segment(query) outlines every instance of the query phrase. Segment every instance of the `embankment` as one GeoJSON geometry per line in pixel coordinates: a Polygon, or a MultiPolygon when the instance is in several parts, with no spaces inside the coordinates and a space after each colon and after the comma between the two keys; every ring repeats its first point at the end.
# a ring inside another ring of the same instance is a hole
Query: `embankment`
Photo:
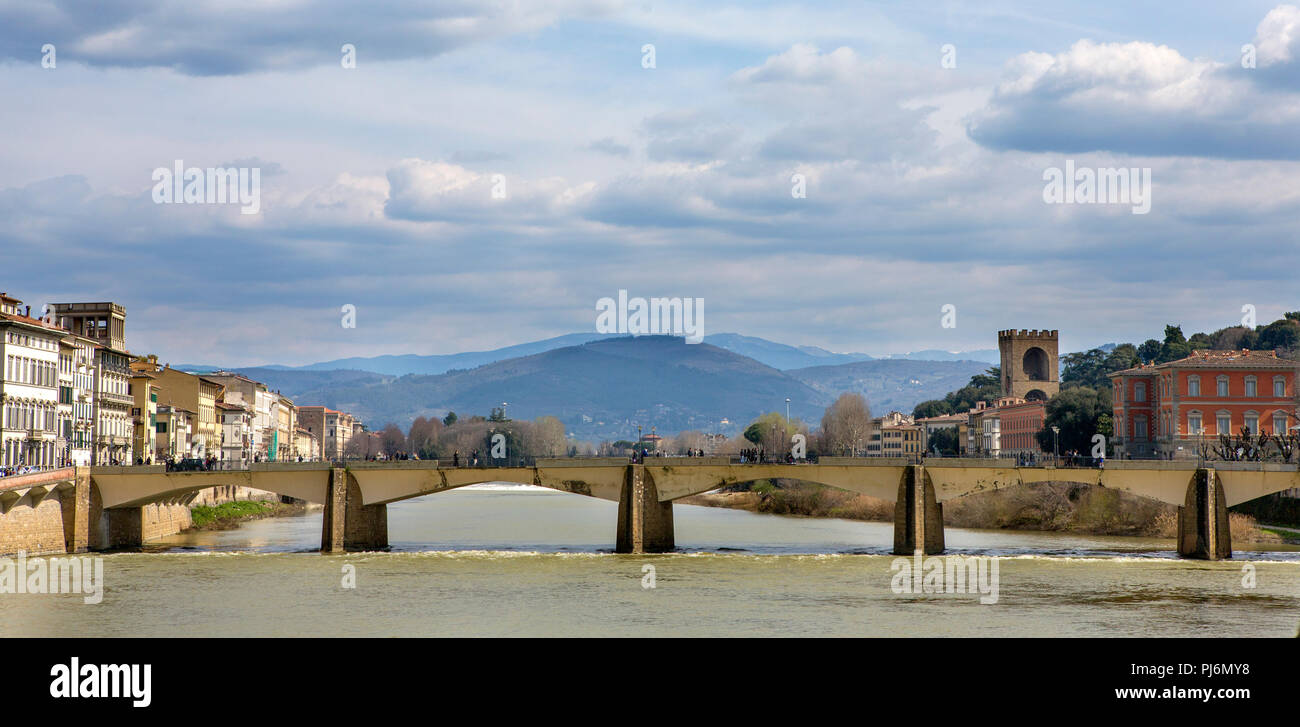
{"type": "MultiPolygon", "coordinates": [[[[967,528],[1057,531],[1105,535],[1120,535],[1174,538],[1177,533],[1177,507],[1165,503],[1091,485],[1064,483],[1030,485],[971,495],[943,502],[944,525],[967,528]]],[[[732,508],[771,514],[893,522],[894,502],[809,483],[778,480],[753,483],[748,489],[705,493],[678,500],[685,504],[732,508]]],[[[1234,544],[1283,542],[1275,533],[1260,530],[1253,516],[1233,511],[1229,514],[1234,544]]]]}

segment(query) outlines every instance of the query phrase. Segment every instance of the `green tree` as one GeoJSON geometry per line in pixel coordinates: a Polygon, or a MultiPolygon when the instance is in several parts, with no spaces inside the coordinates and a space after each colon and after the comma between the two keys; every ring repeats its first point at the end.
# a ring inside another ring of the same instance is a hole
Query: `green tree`
{"type": "Polygon", "coordinates": [[[761,446],[768,452],[775,452],[785,448],[785,443],[789,441],[789,437],[798,431],[796,424],[792,421],[788,423],[783,413],[777,412],[769,412],[758,417],[745,429],[743,434],[744,438],[757,446],[761,446]]]}
{"type": "Polygon", "coordinates": [[[1156,362],[1160,355],[1162,347],[1161,343],[1154,339],[1149,339],[1142,344],[1137,349],[1138,355],[1142,362],[1148,364],[1156,362]]]}
{"type": "Polygon", "coordinates": [[[1108,372],[1106,368],[1107,354],[1098,347],[1085,352],[1070,353],[1061,359],[1063,369],[1060,378],[1062,388],[1070,388],[1076,386],[1085,386],[1095,388],[1104,384],[1108,372]]]}
{"type": "Polygon", "coordinates": [[[450,411],[443,419],[444,426],[450,427],[457,422],[458,418],[454,411],[450,411]]]}
{"type": "Polygon", "coordinates": [[[915,419],[935,417],[942,416],[953,413],[951,406],[945,400],[928,400],[920,403],[914,408],[913,415],[915,419]]]}
{"type": "Polygon", "coordinates": [[[957,427],[945,427],[934,431],[928,435],[929,452],[944,455],[958,455],[959,436],[957,427]]]}
{"type": "Polygon", "coordinates": [[[1098,390],[1087,387],[1075,387],[1063,390],[1048,402],[1044,427],[1037,435],[1038,442],[1044,451],[1051,452],[1053,447],[1053,426],[1060,427],[1059,446],[1061,452],[1075,450],[1086,455],[1091,453],[1093,435],[1099,433],[1106,434],[1110,427],[1111,401],[1109,390],[1098,390]]]}
{"type": "Polygon", "coordinates": [[[1281,319],[1266,326],[1259,331],[1258,348],[1262,350],[1284,349],[1289,351],[1300,344],[1300,328],[1291,319],[1281,319]]]}
{"type": "Polygon", "coordinates": [[[1191,348],[1179,326],[1167,325],[1165,329],[1165,339],[1158,356],[1155,362],[1162,363],[1185,358],[1191,354],[1191,348]]]}
{"type": "Polygon", "coordinates": [[[1116,346],[1107,357],[1105,364],[1107,374],[1137,366],[1140,362],[1137,347],[1129,343],[1125,343],[1116,346]]]}

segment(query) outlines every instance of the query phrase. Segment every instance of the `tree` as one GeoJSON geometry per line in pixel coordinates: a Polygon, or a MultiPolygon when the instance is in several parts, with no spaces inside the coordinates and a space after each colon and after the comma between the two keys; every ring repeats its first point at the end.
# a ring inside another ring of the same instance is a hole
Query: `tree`
{"type": "Polygon", "coordinates": [[[821,422],[821,428],[825,444],[830,454],[844,454],[852,456],[865,449],[872,425],[870,412],[866,399],[859,393],[843,393],[824,413],[821,422]]]}
{"type": "Polygon", "coordinates": [[[1140,362],[1137,347],[1129,343],[1124,343],[1115,347],[1107,357],[1104,367],[1107,373],[1111,373],[1137,366],[1140,362]]]}
{"type": "Polygon", "coordinates": [[[379,446],[382,453],[391,458],[405,451],[406,451],[407,437],[396,424],[388,423],[379,435],[379,446]]]}
{"type": "Polygon", "coordinates": [[[1258,348],[1262,350],[1283,349],[1288,350],[1295,348],[1300,342],[1300,329],[1291,319],[1281,319],[1270,324],[1259,331],[1258,348]]]}
{"type": "Polygon", "coordinates": [[[959,431],[957,427],[944,427],[931,432],[928,437],[929,452],[944,455],[955,455],[959,453],[959,431]]]}
{"type": "Polygon", "coordinates": [[[443,424],[448,427],[449,427],[457,422],[458,418],[454,411],[449,411],[447,415],[443,419],[443,424]]]}
{"type": "Polygon", "coordinates": [[[438,441],[444,428],[440,420],[436,418],[427,419],[421,416],[416,418],[409,429],[407,437],[409,450],[423,459],[435,459],[439,457],[438,441]]]}
{"type": "Polygon", "coordinates": [[[798,431],[797,425],[794,420],[787,421],[783,413],[777,412],[770,412],[757,418],[745,429],[743,435],[746,440],[762,448],[769,454],[785,450],[788,445],[791,436],[798,431]]]}
{"type": "Polygon", "coordinates": [[[1109,390],[1104,389],[1100,391],[1087,387],[1075,387],[1063,390],[1047,403],[1044,427],[1036,436],[1043,451],[1053,452],[1053,426],[1060,427],[1059,446],[1061,452],[1073,450],[1083,453],[1091,453],[1093,435],[1099,433],[1106,434],[1110,427],[1111,401],[1109,390]]]}
{"type": "Polygon", "coordinates": [[[943,400],[928,400],[920,403],[914,408],[913,415],[914,419],[928,418],[933,417],[942,416],[953,413],[950,406],[943,400]]]}
{"type": "Polygon", "coordinates": [[[1060,378],[1062,388],[1068,388],[1076,386],[1098,387],[1106,381],[1107,367],[1107,354],[1099,348],[1095,348],[1088,351],[1068,354],[1061,359],[1063,369],[1060,378]]]}
{"type": "Polygon", "coordinates": [[[1212,350],[1230,350],[1253,349],[1258,348],[1258,335],[1253,329],[1243,326],[1232,326],[1217,330],[1210,337],[1212,350]]]}
{"type": "Polygon", "coordinates": [[[1183,334],[1180,326],[1169,325],[1165,326],[1165,339],[1158,356],[1156,362],[1161,363],[1185,358],[1191,354],[1191,348],[1183,334]]]}
{"type": "Polygon", "coordinates": [[[943,400],[932,400],[918,404],[913,413],[914,418],[922,418],[930,416],[965,412],[975,407],[976,403],[982,401],[992,401],[1001,396],[1000,367],[991,367],[983,374],[974,375],[967,385],[956,391],[948,393],[943,400]]]}
{"type": "Polygon", "coordinates": [[[1160,355],[1162,347],[1161,343],[1154,339],[1149,339],[1138,347],[1137,351],[1138,355],[1142,362],[1148,364],[1156,362],[1160,355]]]}

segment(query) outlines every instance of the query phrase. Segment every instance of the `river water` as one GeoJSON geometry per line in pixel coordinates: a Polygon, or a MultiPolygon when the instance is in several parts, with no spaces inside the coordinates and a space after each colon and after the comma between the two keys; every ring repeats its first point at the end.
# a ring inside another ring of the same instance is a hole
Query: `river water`
{"type": "Polygon", "coordinates": [[[1173,540],[946,529],[948,554],[989,556],[983,593],[899,593],[913,582],[897,576],[890,524],[763,515],[727,509],[676,505],[677,554],[613,555],[616,503],[535,488],[487,486],[459,490],[389,505],[390,552],[319,555],[321,513],[249,522],[235,530],[184,534],[150,544],[149,552],[103,554],[105,588],[102,603],[86,605],[80,595],[0,594],[0,618],[5,635],[230,636],[1294,636],[1300,623],[1300,546],[1271,545],[1216,563],[1176,559],[1173,540]]]}

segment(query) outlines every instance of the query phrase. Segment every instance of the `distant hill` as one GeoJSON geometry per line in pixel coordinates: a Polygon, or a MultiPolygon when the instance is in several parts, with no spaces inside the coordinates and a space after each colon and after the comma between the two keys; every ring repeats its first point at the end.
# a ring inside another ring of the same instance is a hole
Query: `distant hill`
{"type": "Polygon", "coordinates": [[[994,364],[1000,364],[1000,352],[996,349],[982,349],[960,352],[951,352],[935,349],[928,349],[904,354],[892,354],[880,357],[881,359],[896,360],[951,361],[976,361],[994,364]]]}
{"type": "Polygon", "coordinates": [[[438,355],[387,355],[372,357],[357,357],[331,360],[299,367],[269,366],[264,368],[305,371],[320,371],[352,369],[390,375],[423,374],[440,374],[453,369],[467,369],[502,360],[525,356],[615,336],[593,332],[568,334],[552,338],[485,351],[438,355]]]}
{"type": "Polygon", "coordinates": [[[907,359],[883,359],[830,366],[821,366],[788,371],[787,374],[832,399],[844,392],[859,392],[866,397],[873,415],[880,416],[892,409],[910,414],[920,401],[938,398],[967,384],[972,376],[984,372],[990,364],[983,361],[915,361],[907,359]]]}
{"type": "Polygon", "coordinates": [[[246,368],[238,371],[294,399],[298,405],[323,405],[352,412],[376,430],[391,421],[405,428],[417,416],[444,416],[449,409],[461,415],[484,414],[506,402],[509,417],[530,419],[545,415],[556,415],[578,438],[595,440],[628,437],[638,424],[667,435],[689,429],[735,434],[762,412],[784,411],[786,396],[791,398],[791,414],[816,425],[826,407],[843,391],[861,391],[878,414],[895,407],[909,412],[917,401],[944,396],[987,366],[980,362],[864,361],[783,371],[711,344],[688,345],[678,337],[647,336],[604,339],[443,374],[391,376],[356,370],[325,371],[246,368]]]}
{"type": "MultiPolygon", "coordinates": [[[[413,354],[342,358],[300,366],[272,364],[256,367],[260,370],[315,371],[355,370],[394,376],[413,374],[439,374],[458,369],[469,369],[495,362],[610,338],[626,337],[626,334],[604,334],[584,331],[492,350],[433,355],[419,355],[413,354]]],[[[816,346],[793,346],[761,338],[732,333],[706,335],[703,342],[753,359],[768,366],[781,370],[873,360],[873,356],[862,353],[835,353],[816,346]]],[[[903,354],[891,354],[880,358],[920,360],[976,360],[997,363],[999,358],[997,350],[981,350],[959,353],[933,350],[903,354]]],[[[184,364],[176,367],[186,371],[199,372],[212,371],[222,367],[208,365],[184,364]]]]}
{"type": "MultiPolygon", "coordinates": [[[[547,339],[485,351],[437,355],[390,355],[336,359],[297,367],[278,365],[257,367],[261,369],[301,371],[357,370],[397,376],[409,374],[439,374],[456,369],[468,369],[499,361],[526,356],[593,341],[627,336],[618,334],[593,333],[568,334],[547,339]]],[[[872,359],[866,354],[837,354],[815,346],[795,347],[760,338],[731,333],[707,335],[703,342],[749,357],[776,369],[787,369],[872,359]]],[[[193,371],[209,371],[216,367],[193,365],[184,368],[193,371]]]]}
{"type": "Polygon", "coordinates": [[[804,346],[796,347],[771,341],[766,339],[732,333],[723,333],[706,336],[703,343],[714,345],[753,359],[772,367],[783,370],[822,365],[845,363],[873,359],[869,355],[857,353],[838,354],[813,346],[804,346]]]}

